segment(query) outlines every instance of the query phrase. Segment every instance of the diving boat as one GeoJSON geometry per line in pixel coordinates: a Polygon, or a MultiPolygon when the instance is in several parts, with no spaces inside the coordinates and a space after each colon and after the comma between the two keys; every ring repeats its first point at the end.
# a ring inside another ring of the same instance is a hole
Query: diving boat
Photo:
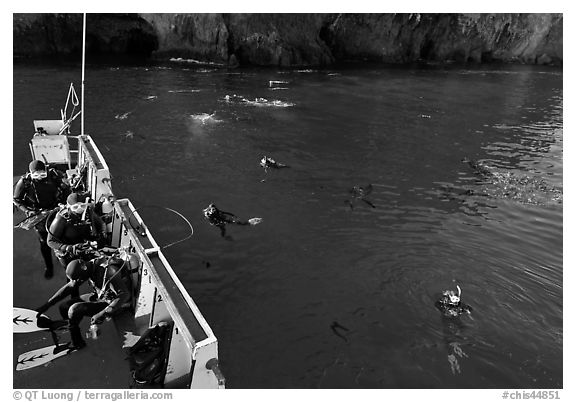
{"type": "MultiPolygon", "coordinates": [[[[34,120],[34,134],[29,143],[32,160],[42,160],[51,168],[59,170],[70,182],[83,187],[107,223],[109,249],[127,250],[138,258],[122,276],[131,291],[131,299],[119,315],[101,325],[99,338],[90,340],[87,347],[33,368],[22,370],[21,364],[27,361],[16,356],[27,348],[44,346],[52,347],[48,331],[13,335],[16,365],[13,378],[15,388],[221,388],[225,388],[225,379],[219,367],[217,339],[199,309],[178,278],[132,202],[126,198],[117,198],[112,191],[113,183],[107,163],[92,137],[84,133],[83,105],[84,83],[84,54],[83,50],[82,77],[82,102],[79,102],[74,86],[70,85],[66,102],[59,119],[49,120],[34,120]],[[161,343],[162,353],[155,353],[147,364],[154,377],[139,381],[132,360],[128,359],[128,351],[159,327],[163,328],[161,343]],[[72,134],[72,123],[78,116],[82,117],[80,134],[72,134]]],[[[38,247],[32,232],[14,230],[14,302],[29,304],[21,307],[32,308],[43,303],[54,291],[64,284],[63,269],[50,281],[30,280],[30,274],[18,273],[17,252],[26,253],[23,243],[27,243],[28,249],[38,247]]],[[[85,318],[80,326],[83,332],[87,331],[90,319],[85,318]]],[[[53,307],[48,313],[56,320],[57,308],[53,307]]],[[[68,336],[67,331],[62,331],[61,338],[68,336]]]]}

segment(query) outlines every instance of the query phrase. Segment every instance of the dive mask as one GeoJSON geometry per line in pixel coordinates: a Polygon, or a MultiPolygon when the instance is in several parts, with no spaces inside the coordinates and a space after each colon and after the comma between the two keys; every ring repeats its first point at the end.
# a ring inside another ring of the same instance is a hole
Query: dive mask
{"type": "Polygon", "coordinates": [[[47,172],[43,170],[38,170],[40,171],[35,171],[29,174],[33,180],[42,180],[46,178],[47,176],[47,172]]]}
{"type": "Polygon", "coordinates": [[[69,205],[69,207],[70,211],[76,214],[81,214],[86,210],[87,206],[87,204],[85,203],[74,203],[76,204],[69,205]]]}
{"type": "Polygon", "coordinates": [[[458,304],[460,301],[460,297],[453,293],[448,295],[450,300],[450,303],[454,304],[458,304]]]}
{"type": "Polygon", "coordinates": [[[442,294],[445,296],[449,298],[451,304],[457,305],[460,301],[461,292],[461,288],[457,285],[458,294],[455,292],[451,290],[446,291],[442,294]]]}

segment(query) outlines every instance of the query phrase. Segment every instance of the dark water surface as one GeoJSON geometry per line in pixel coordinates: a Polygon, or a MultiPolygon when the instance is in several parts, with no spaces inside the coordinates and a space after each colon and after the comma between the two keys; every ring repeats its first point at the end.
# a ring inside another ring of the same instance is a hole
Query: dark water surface
{"type": "MultiPolygon", "coordinates": [[[[221,363],[230,388],[562,388],[563,308],[562,269],[563,99],[561,70],[525,67],[364,69],[278,71],[274,70],[224,70],[176,65],[160,67],[88,66],[86,73],[86,132],[96,140],[111,169],[115,194],[130,198],[137,207],[156,205],[173,208],[187,217],[195,228],[194,238],[165,250],[167,257],[218,337],[221,363]],[[204,220],[201,211],[211,202],[244,218],[263,217],[262,224],[252,227],[229,226],[230,242],[204,220]],[[463,300],[474,308],[473,314],[456,322],[444,322],[433,305],[441,290],[461,286],[463,300]],[[485,162],[496,174],[480,181],[469,166],[461,162],[465,156],[485,162]],[[368,199],[376,208],[353,198],[348,190],[355,185],[373,185],[368,199]],[[287,169],[264,172],[258,162],[265,154],[291,166],[287,169]],[[347,329],[331,329],[334,322],[347,329]]],[[[14,176],[27,170],[32,119],[57,118],[72,80],[80,93],[80,67],[19,65],[14,65],[14,176]]],[[[141,213],[161,245],[187,236],[187,225],[176,216],[158,208],[142,208],[141,213]]]]}

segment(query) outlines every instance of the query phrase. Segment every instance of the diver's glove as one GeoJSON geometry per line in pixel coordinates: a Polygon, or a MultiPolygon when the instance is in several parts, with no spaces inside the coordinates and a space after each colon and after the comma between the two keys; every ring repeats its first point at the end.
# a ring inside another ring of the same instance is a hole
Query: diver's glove
{"type": "Polygon", "coordinates": [[[108,312],[105,309],[91,317],[91,324],[94,324],[98,325],[102,324],[105,320],[109,320],[111,317],[108,312]]]}
{"type": "Polygon", "coordinates": [[[90,244],[87,242],[81,242],[83,243],[79,243],[72,245],[68,245],[67,248],[67,252],[75,256],[78,256],[90,248],[90,244]]]}
{"type": "Polygon", "coordinates": [[[96,315],[91,318],[91,325],[100,325],[104,321],[103,317],[99,316],[100,315],[96,315]]]}
{"type": "Polygon", "coordinates": [[[254,226],[262,222],[263,218],[260,218],[256,217],[254,218],[250,218],[248,221],[249,224],[253,226],[254,226]]]}

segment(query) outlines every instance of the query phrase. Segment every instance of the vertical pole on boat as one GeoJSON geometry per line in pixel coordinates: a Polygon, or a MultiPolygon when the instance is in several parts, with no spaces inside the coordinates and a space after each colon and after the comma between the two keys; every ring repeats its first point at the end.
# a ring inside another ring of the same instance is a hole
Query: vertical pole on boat
{"type": "Polygon", "coordinates": [[[85,79],[85,54],[86,32],[86,13],[83,13],[83,31],[82,54],[82,79],[81,86],[82,84],[81,91],[81,135],[84,135],[84,101],[85,83],[84,85],[85,79]]]}

